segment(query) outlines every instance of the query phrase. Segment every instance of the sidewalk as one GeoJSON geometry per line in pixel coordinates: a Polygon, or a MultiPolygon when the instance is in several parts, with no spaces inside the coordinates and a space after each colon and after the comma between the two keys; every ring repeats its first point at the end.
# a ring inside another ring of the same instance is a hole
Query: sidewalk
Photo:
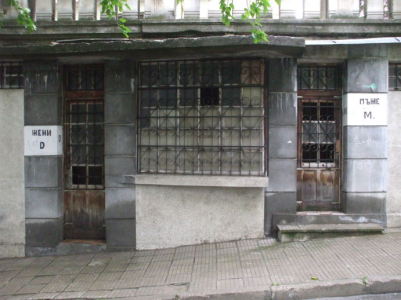
{"type": "Polygon", "coordinates": [[[0,299],[67,299],[86,298],[92,299],[107,298],[152,299],[181,299],[187,297],[191,299],[203,299],[195,296],[233,294],[224,296],[216,296],[211,299],[288,299],[346,296],[367,293],[401,292],[401,233],[388,233],[381,235],[325,239],[281,244],[270,239],[241,241],[191,246],[160,250],[87,254],[70,256],[5,259],[0,259],[0,299]]]}

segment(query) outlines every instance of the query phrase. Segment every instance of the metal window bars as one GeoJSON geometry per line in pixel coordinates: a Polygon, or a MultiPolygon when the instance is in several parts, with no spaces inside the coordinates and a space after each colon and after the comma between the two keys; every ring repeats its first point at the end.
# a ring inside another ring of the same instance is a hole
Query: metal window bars
{"type": "Polygon", "coordinates": [[[138,168],[140,173],[198,174],[213,175],[245,175],[264,176],[266,171],[265,164],[265,143],[264,126],[265,122],[264,99],[264,64],[262,60],[237,60],[176,61],[146,62],[140,64],[139,106],[138,113],[138,168]]]}
{"type": "Polygon", "coordinates": [[[337,90],[341,85],[341,72],[339,66],[298,66],[298,90],[337,90]]]}
{"type": "Polygon", "coordinates": [[[24,88],[24,83],[23,68],[21,63],[13,62],[0,62],[0,89],[20,89],[24,88]]]}
{"type": "Polygon", "coordinates": [[[390,64],[389,67],[389,89],[392,90],[401,90],[401,64],[390,64]]]}

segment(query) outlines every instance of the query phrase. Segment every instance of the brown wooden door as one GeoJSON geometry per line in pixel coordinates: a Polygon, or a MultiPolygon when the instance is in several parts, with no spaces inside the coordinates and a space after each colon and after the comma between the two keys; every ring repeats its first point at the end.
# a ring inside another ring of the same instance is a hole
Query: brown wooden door
{"type": "Polygon", "coordinates": [[[298,206],[299,210],[340,210],[340,204],[341,144],[341,98],[332,96],[317,96],[305,94],[299,99],[298,106],[298,167],[297,172],[298,206]]]}
{"type": "Polygon", "coordinates": [[[64,197],[64,239],[82,239],[101,240],[105,239],[104,213],[105,209],[104,174],[104,112],[103,89],[103,68],[99,66],[75,66],[66,68],[65,74],[66,82],[64,97],[65,102],[64,119],[65,152],[64,163],[65,182],[64,197]]]}

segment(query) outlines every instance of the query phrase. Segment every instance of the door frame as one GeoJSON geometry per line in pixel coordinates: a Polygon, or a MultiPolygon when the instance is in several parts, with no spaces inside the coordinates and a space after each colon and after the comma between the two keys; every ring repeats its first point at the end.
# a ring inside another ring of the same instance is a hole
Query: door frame
{"type": "MultiPolygon", "coordinates": [[[[338,133],[338,137],[335,141],[340,143],[340,145],[335,144],[335,148],[338,148],[339,157],[336,159],[338,166],[334,167],[338,170],[338,186],[336,189],[338,200],[338,205],[335,209],[323,210],[320,211],[343,211],[342,191],[343,159],[343,152],[344,148],[343,133],[343,123],[342,116],[343,118],[342,107],[342,93],[340,89],[335,90],[298,90],[297,97],[297,105],[298,109],[297,116],[297,170],[296,168],[297,176],[297,211],[304,211],[303,206],[303,202],[301,198],[299,184],[299,179],[298,175],[300,171],[306,169],[302,167],[302,124],[301,120],[302,118],[301,103],[303,98],[316,99],[328,99],[326,100],[334,99],[338,100],[338,120],[336,123],[336,128],[338,133]]],[[[315,169],[320,169],[317,167],[310,170],[315,169]]]]}

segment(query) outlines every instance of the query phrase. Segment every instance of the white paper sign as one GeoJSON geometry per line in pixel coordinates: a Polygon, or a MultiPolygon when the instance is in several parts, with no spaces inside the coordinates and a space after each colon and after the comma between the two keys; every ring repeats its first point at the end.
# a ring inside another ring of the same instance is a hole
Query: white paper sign
{"type": "Polygon", "coordinates": [[[62,126],[24,126],[24,152],[25,156],[35,156],[58,155],[62,155],[63,151],[63,147],[62,126]]]}
{"type": "Polygon", "coordinates": [[[374,93],[350,93],[345,95],[344,100],[344,124],[347,125],[367,126],[372,125],[387,125],[387,104],[388,106],[387,98],[387,94],[374,93]]]}

